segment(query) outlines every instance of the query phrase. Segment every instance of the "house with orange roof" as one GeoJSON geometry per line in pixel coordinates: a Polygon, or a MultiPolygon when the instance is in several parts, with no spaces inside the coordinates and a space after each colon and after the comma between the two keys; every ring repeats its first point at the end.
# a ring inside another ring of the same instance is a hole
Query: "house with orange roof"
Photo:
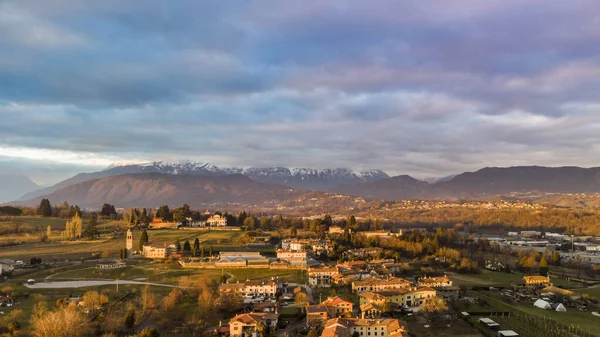
{"type": "Polygon", "coordinates": [[[279,316],[278,314],[268,313],[245,313],[234,316],[229,322],[230,333],[230,337],[234,337],[251,336],[256,337],[258,334],[258,323],[262,322],[263,324],[267,325],[272,329],[276,329],[279,316]]]}
{"type": "Polygon", "coordinates": [[[397,319],[370,319],[348,318],[338,318],[334,319],[331,319],[326,322],[321,337],[350,337],[354,336],[365,337],[403,337],[408,336],[407,327],[406,323],[397,319]]]}
{"type": "Polygon", "coordinates": [[[306,311],[307,325],[314,326],[319,324],[330,318],[341,317],[345,317],[352,314],[353,307],[353,303],[345,300],[337,296],[329,297],[330,298],[317,305],[306,305],[306,311]]]}

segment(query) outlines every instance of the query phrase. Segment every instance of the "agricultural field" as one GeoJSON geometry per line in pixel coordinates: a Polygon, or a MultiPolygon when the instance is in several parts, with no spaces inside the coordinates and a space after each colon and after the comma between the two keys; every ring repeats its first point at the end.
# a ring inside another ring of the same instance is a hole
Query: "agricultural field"
{"type": "MultiPolygon", "coordinates": [[[[593,334],[595,336],[600,336],[600,318],[592,316],[590,312],[582,312],[572,308],[568,308],[566,312],[557,312],[549,310],[545,310],[534,307],[531,303],[508,303],[496,296],[489,293],[477,292],[473,292],[468,295],[478,297],[487,300],[488,307],[481,311],[508,311],[525,316],[525,319],[535,318],[552,320],[558,322],[575,326],[586,332],[593,334]]],[[[468,311],[480,310],[471,305],[468,311]]],[[[508,328],[511,328],[509,319],[506,324],[509,324],[508,328]]]]}

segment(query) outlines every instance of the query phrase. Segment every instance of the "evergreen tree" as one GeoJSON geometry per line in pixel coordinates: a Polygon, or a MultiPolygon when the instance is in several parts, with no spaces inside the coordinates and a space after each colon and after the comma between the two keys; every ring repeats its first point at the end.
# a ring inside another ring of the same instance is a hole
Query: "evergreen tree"
{"type": "Polygon", "coordinates": [[[98,234],[97,223],[97,216],[94,214],[92,214],[87,227],[84,233],[84,236],[88,238],[93,240],[98,234]]]}
{"type": "Polygon", "coordinates": [[[145,208],[143,208],[141,214],[139,218],[139,223],[144,224],[145,224],[149,223],[149,219],[147,209],[145,208]]]}
{"type": "Polygon", "coordinates": [[[209,256],[212,257],[213,255],[213,247],[211,244],[209,247],[209,256]]]}
{"type": "Polygon", "coordinates": [[[146,230],[144,229],[140,237],[139,244],[139,251],[143,251],[143,246],[147,244],[149,240],[148,235],[146,230]]]}
{"type": "Polygon", "coordinates": [[[177,252],[181,252],[182,249],[181,244],[179,240],[177,240],[176,243],[176,248],[177,252]]]}
{"type": "Polygon", "coordinates": [[[247,215],[245,211],[241,211],[239,215],[237,221],[238,226],[240,226],[244,225],[244,222],[247,217],[247,215]]]}
{"type": "Polygon", "coordinates": [[[114,205],[108,204],[109,203],[104,203],[102,206],[100,213],[101,215],[106,217],[110,217],[117,214],[114,205]]]}
{"type": "Polygon", "coordinates": [[[201,257],[203,258],[205,257],[205,253],[204,246],[201,246],[201,257]]]}
{"type": "Polygon", "coordinates": [[[297,229],[295,225],[293,225],[291,229],[291,235],[292,237],[296,237],[297,235],[297,229]]]}
{"type": "Polygon", "coordinates": [[[163,205],[161,206],[160,206],[156,213],[156,217],[159,218],[160,218],[164,221],[172,221],[173,219],[173,217],[168,205],[163,205]]]}
{"type": "Polygon", "coordinates": [[[187,240],[184,242],[183,251],[186,252],[191,252],[191,246],[189,240],[187,240]]]}
{"type": "Polygon", "coordinates": [[[50,203],[48,199],[42,199],[39,206],[37,214],[42,216],[45,217],[51,217],[52,215],[52,208],[50,203]]]}
{"type": "Polygon", "coordinates": [[[200,243],[198,238],[197,237],[194,241],[193,252],[193,256],[196,257],[198,256],[199,251],[200,243]]]}
{"type": "Polygon", "coordinates": [[[542,254],[542,255],[539,266],[539,271],[540,275],[545,276],[547,276],[548,270],[548,266],[546,258],[544,254],[542,254]]]}

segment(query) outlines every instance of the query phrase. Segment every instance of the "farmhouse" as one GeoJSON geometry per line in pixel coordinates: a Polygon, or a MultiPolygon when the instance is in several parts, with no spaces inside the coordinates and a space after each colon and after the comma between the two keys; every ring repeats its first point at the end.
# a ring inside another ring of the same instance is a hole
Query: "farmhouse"
{"type": "Polygon", "coordinates": [[[308,273],[309,286],[326,287],[331,287],[333,276],[338,273],[337,268],[309,268],[308,273]]]}
{"type": "Polygon", "coordinates": [[[259,322],[261,322],[266,325],[268,324],[272,329],[276,329],[279,316],[278,314],[266,313],[246,313],[237,315],[229,321],[230,333],[230,337],[257,336],[258,331],[257,327],[259,322]]]}
{"type": "Polygon", "coordinates": [[[401,306],[410,307],[414,307],[419,306],[425,302],[425,300],[436,297],[437,293],[436,290],[428,287],[420,287],[416,288],[404,288],[386,291],[368,292],[359,293],[359,303],[361,307],[365,304],[372,303],[383,306],[385,302],[390,302],[401,306]]]}
{"type": "Polygon", "coordinates": [[[380,319],[376,320],[353,318],[337,318],[328,320],[325,324],[325,327],[320,337],[348,337],[352,336],[367,337],[399,337],[408,336],[406,324],[402,321],[395,319],[380,319]]]}
{"type": "Polygon", "coordinates": [[[165,245],[161,247],[159,247],[148,245],[144,245],[142,253],[143,253],[144,257],[152,259],[164,259],[172,255],[172,254],[176,254],[177,250],[176,246],[173,244],[169,245],[165,245]]]}
{"type": "Polygon", "coordinates": [[[392,278],[382,279],[374,276],[361,281],[356,281],[352,282],[352,291],[357,293],[366,292],[385,291],[389,290],[400,289],[410,287],[410,282],[405,279],[401,278],[391,277],[392,278]]]}

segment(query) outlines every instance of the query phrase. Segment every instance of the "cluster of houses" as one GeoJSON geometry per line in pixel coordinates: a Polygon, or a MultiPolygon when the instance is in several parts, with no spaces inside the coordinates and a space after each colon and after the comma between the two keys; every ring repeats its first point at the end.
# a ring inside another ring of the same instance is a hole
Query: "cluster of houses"
{"type": "MultiPolygon", "coordinates": [[[[356,336],[398,337],[407,336],[406,324],[398,319],[384,318],[370,309],[374,307],[378,307],[384,304],[376,300],[362,306],[363,300],[361,296],[361,312],[360,317],[355,317],[355,308],[352,302],[337,296],[333,296],[318,304],[306,304],[304,308],[306,315],[306,326],[311,327],[321,326],[323,330],[321,337],[347,337],[356,336]]],[[[257,336],[261,325],[273,329],[278,326],[279,316],[278,311],[279,305],[265,306],[264,310],[238,314],[229,321],[227,325],[221,325],[215,328],[215,332],[220,336],[227,337],[257,336]]],[[[255,310],[255,300],[258,299],[262,302],[278,302],[276,296],[280,294],[286,294],[286,284],[276,279],[271,280],[249,281],[221,285],[218,290],[222,296],[233,296],[242,300],[246,303],[252,303],[255,310]]],[[[393,287],[397,284],[406,285],[407,280],[400,282],[389,282],[388,284],[393,287]]],[[[376,286],[367,289],[373,290],[389,288],[376,286]]],[[[290,296],[282,295],[278,300],[290,299],[290,296]]],[[[294,295],[303,290],[298,286],[294,291],[294,295]]],[[[435,291],[433,290],[425,296],[435,296],[435,291]]],[[[415,301],[415,305],[423,302],[415,301]]]]}
{"type": "MultiPolygon", "coordinates": [[[[186,227],[195,228],[218,228],[227,227],[227,218],[218,214],[210,216],[206,221],[198,221],[194,222],[191,218],[186,219],[186,227]]],[[[162,218],[156,217],[148,224],[148,228],[153,229],[177,229],[185,225],[183,222],[164,221],[162,218]]]]}

